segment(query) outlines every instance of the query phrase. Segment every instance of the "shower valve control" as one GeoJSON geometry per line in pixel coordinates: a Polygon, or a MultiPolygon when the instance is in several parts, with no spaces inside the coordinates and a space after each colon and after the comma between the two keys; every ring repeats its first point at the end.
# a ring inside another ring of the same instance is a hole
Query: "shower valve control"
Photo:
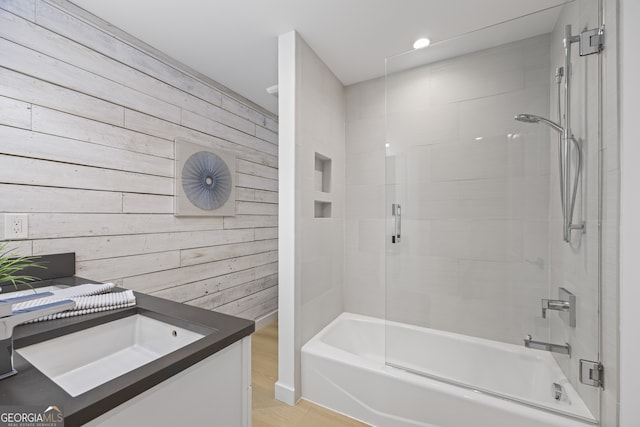
{"type": "Polygon", "coordinates": [[[559,289],[559,295],[560,299],[556,300],[548,299],[542,299],[542,318],[547,318],[547,310],[553,310],[561,312],[567,312],[569,315],[569,326],[574,327],[576,326],[576,296],[565,288],[561,287],[559,289]]]}

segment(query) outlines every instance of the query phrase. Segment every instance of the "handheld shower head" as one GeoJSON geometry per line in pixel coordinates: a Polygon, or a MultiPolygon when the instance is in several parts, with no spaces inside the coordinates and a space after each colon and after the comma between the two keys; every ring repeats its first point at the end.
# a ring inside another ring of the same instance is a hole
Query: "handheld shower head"
{"type": "Polygon", "coordinates": [[[560,133],[564,132],[564,128],[555,122],[545,118],[536,115],[530,114],[519,114],[515,116],[515,120],[526,123],[535,123],[533,124],[541,123],[545,124],[560,133]]]}
{"type": "Polygon", "coordinates": [[[532,115],[528,114],[519,114],[514,117],[517,121],[528,123],[539,123],[539,117],[537,116],[532,115]]]}

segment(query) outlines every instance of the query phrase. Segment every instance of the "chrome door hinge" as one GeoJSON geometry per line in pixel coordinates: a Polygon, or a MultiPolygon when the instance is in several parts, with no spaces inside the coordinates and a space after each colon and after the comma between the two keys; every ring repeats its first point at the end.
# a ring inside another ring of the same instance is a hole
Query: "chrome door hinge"
{"type": "Polygon", "coordinates": [[[604,47],[604,26],[602,27],[584,31],[580,33],[579,48],[579,52],[580,56],[583,56],[600,53],[604,47]]]}
{"type": "Polygon", "coordinates": [[[586,385],[589,385],[595,387],[604,387],[604,367],[600,362],[596,362],[580,359],[580,382],[586,385]]]}

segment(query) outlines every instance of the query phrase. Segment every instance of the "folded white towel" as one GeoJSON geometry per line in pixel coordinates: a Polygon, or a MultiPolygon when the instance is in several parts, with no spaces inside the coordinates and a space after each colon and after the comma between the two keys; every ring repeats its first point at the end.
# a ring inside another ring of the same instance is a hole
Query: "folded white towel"
{"type": "Polygon", "coordinates": [[[30,323],[74,316],[85,314],[134,306],[136,301],[133,291],[129,290],[121,292],[109,292],[116,286],[112,283],[106,283],[102,284],[86,284],[68,287],[64,289],[49,291],[54,295],[49,295],[36,299],[17,303],[13,305],[12,310],[17,311],[64,300],[73,300],[76,304],[75,308],[70,310],[38,318],[25,323],[30,323]]]}
{"type": "Polygon", "coordinates": [[[70,297],[74,297],[94,295],[106,293],[116,286],[112,283],[103,283],[101,284],[86,284],[74,286],[58,290],[51,291],[54,295],[52,296],[59,297],[65,299],[70,297]]]}
{"type": "MultiPolygon", "coordinates": [[[[135,296],[132,290],[128,290],[121,292],[115,292],[101,295],[97,295],[65,298],[73,301],[77,304],[74,309],[38,318],[26,323],[30,323],[69,317],[92,313],[129,307],[136,304],[135,296]]],[[[45,303],[54,302],[50,300],[45,303]]],[[[33,301],[42,301],[43,299],[33,301]]]]}
{"type": "MultiPolygon", "coordinates": [[[[63,299],[75,301],[76,305],[74,309],[38,318],[26,323],[30,323],[69,317],[98,312],[129,307],[136,304],[135,296],[132,290],[128,290],[121,292],[116,292],[100,295],[84,296],[63,298],[63,299]]],[[[56,297],[53,300],[49,299],[55,297],[49,297],[25,302],[24,304],[41,301],[39,304],[31,304],[26,308],[61,300],[56,297]]]]}
{"type": "MultiPolygon", "coordinates": [[[[110,291],[116,286],[112,283],[103,283],[101,284],[85,284],[74,286],[70,286],[66,288],[47,291],[53,294],[52,296],[42,297],[45,298],[60,297],[61,299],[65,299],[69,297],[86,296],[100,294],[110,291]]],[[[26,291],[13,292],[6,296],[9,297],[16,297],[26,295],[34,295],[34,290],[24,290],[26,291]]],[[[15,304],[13,309],[17,309],[18,304],[15,304]]]]}

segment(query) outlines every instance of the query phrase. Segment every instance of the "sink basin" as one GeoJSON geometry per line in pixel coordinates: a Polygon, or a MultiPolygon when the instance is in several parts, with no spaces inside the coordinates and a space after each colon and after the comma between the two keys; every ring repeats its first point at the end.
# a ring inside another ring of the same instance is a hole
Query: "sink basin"
{"type": "Polygon", "coordinates": [[[203,337],[203,334],[179,327],[138,313],[130,316],[15,350],[30,363],[68,393],[74,397],[181,348],[203,337]]]}

